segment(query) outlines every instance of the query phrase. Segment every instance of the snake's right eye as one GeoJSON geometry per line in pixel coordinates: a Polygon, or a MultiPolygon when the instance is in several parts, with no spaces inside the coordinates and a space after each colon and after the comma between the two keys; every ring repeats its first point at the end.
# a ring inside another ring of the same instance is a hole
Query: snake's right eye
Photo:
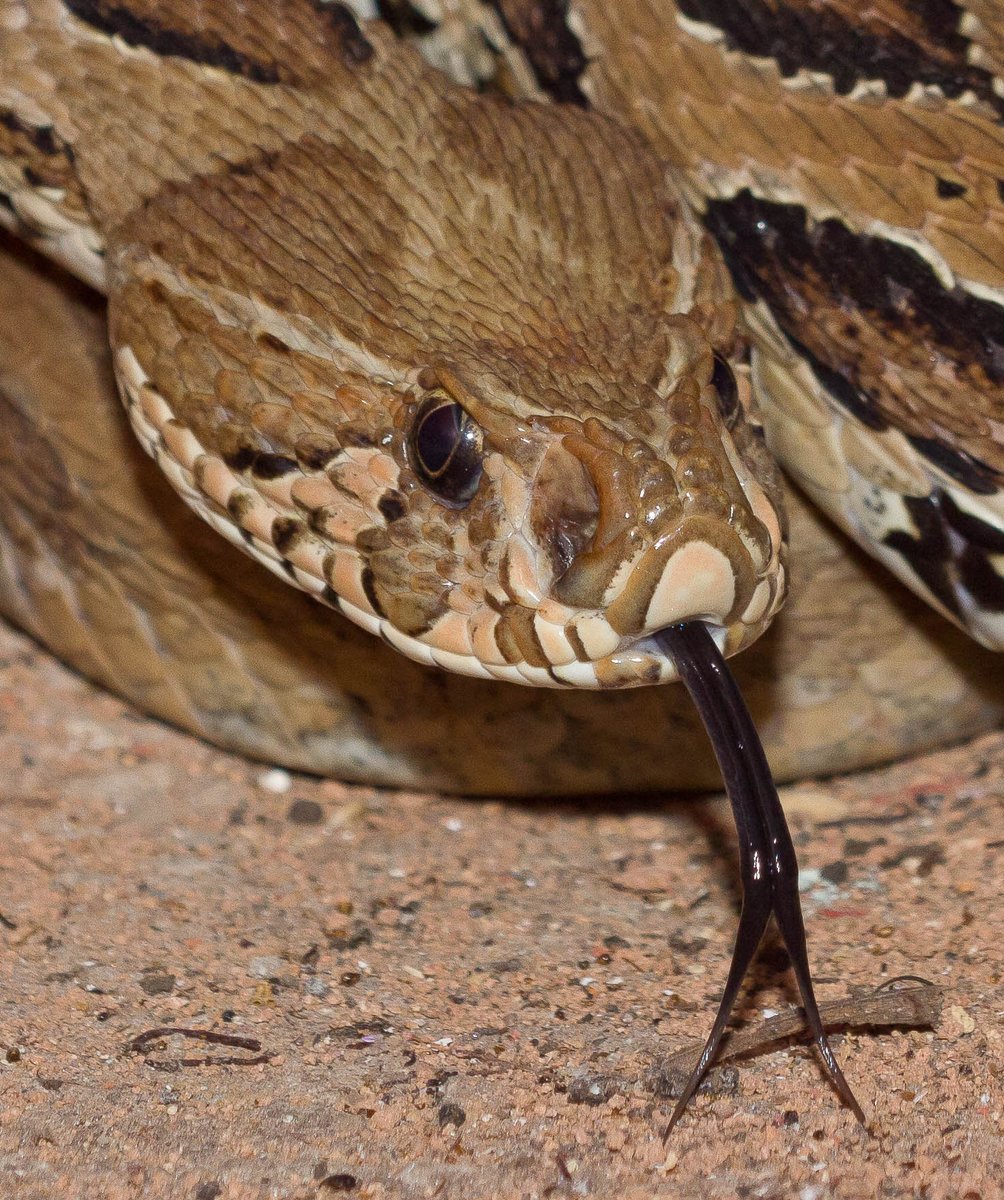
{"type": "Polygon", "coordinates": [[[453,507],[461,507],[470,502],[478,488],[483,468],[483,431],[462,406],[446,396],[432,396],[419,409],[408,442],[409,462],[424,485],[442,502],[453,507]]]}

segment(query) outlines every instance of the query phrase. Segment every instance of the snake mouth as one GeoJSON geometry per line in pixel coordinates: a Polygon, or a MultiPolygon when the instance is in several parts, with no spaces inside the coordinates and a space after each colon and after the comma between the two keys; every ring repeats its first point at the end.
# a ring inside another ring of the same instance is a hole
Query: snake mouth
{"type": "MultiPolygon", "coordinates": [[[[672,683],[680,678],[677,662],[665,645],[664,627],[632,635],[620,636],[613,630],[602,611],[579,614],[562,627],[549,623],[550,611],[545,603],[537,613],[534,622],[537,644],[552,658],[543,672],[549,677],[550,685],[595,690],[612,690],[672,683]],[[575,658],[568,653],[569,644],[575,651],[575,658]]],[[[720,655],[730,657],[750,643],[750,631],[742,622],[726,623],[714,615],[697,613],[684,619],[703,627],[720,655]]],[[[543,678],[529,678],[533,666],[520,664],[523,682],[548,683],[543,678]]]]}
{"type": "MultiPolygon", "coordinates": [[[[554,673],[561,682],[601,689],[624,688],[671,683],[682,679],[675,655],[667,650],[664,636],[665,630],[661,629],[636,636],[612,653],[593,661],[574,664],[574,668],[554,668],[554,673]],[[591,683],[584,682],[591,672],[595,681],[591,683]]],[[[728,626],[710,617],[695,617],[691,620],[705,629],[720,654],[724,657],[733,654],[735,638],[730,638],[730,630],[728,626]]]]}
{"type": "Polygon", "coordinates": [[[671,658],[701,717],[720,768],[738,833],[742,897],[739,925],[725,988],[712,1030],[679,1098],[664,1135],[666,1139],[709,1068],[720,1045],[741,987],[772,915],[788,950],[804,1008],[806,1021],[832,1086],[863,1126],[866,1120],[830,1048],[814,992],[798,889],[798,866],[794,846],[758,733],[738,687],[707,624],[696,620],[666,627],[653,635],[656,644],[671,658]]]}
{"type": "MultiPolygon", "coordinates": [[[[675,656],[669,648],[671,641],[667,632],[679,627],[684,623],[676,622],[661,629],[639,636],[635,641],[632,648],[640,653],[656,655],[669,660],[673,664],[676,677],[680,678],[675,656]]],[[[729,647],[729,627],[713,618],[697,616],[689,619],[686,625],[699,625],[703,627],[712,640],[719,653],[723,658],[732,652],[729,647]]]]}

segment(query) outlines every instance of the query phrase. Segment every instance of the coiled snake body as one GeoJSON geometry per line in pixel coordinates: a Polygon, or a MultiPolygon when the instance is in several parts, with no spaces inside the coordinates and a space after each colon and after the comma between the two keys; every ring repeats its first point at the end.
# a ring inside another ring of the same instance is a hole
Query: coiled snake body
{"type": "MultiPolygon", "coordinates": [[[[423,36],[427,55],[470,77],[491,64],[489,95],[454,85],[378,22],[360,23],[345,5],[293,0],[272,5],[90,0],[4,0],[0,10],[0,215],[15,232],[108,294],[115,372],[135,433],[186,502],[231,542],[413,659],[486,679],[608,691],[671,679],[675,669],[652,635],[673,622],[700,616],[728,654],[754,642],[777,613],[787,589],[784,502],[766,443],[815,502],[927,601],[989,646],[1002,642],[1001,223],[1004,158],[996,80],[1000,18],[994,4],[876,5],[862,14],[841,3],[464,3],[383,8],[423,36]]],[[[158,496],[81,380],[104,369],[83,346],[84,306],[25,276],[24,260],[10,264],[3,393],[7,414],[4,609],[77,665],[155,711],[236,747],[314,770],[475,790],[561,790],[706,781],[706,759],[653,749],[667,711],[691,737],[672,688],[640,701],[621,696],[487,699],[498,689],[431,679],[236,563],[158,496]],[[482,751],[477,736],[530,706],[538,734],[482,751]],[[434,734],[432,705],[467,729],[466,753],[434,734]],[[624,723],[647,745],[632,765],[610,765],[624,723]]],[[[794,610],[781,637],[753,651],[751,696],[781,774],[853,765],[994,723],[1001,706],[974,649],[876,593],[863,568],[797,507],[794,610]]]]}

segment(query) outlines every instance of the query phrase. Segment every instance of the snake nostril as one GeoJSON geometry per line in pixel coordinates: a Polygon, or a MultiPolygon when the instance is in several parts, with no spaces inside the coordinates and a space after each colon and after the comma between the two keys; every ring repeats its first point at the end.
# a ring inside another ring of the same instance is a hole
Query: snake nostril
{"type": "Polygon", "coordinates": [[[531,512],[531,526],[538,545],[549,557],[554,578],[558,579],[567,571],[576,558],[592,545],[599,523],[599,498],[591,477],[584,464],[559,443],[548,449],[537,475],[531,512]]]}

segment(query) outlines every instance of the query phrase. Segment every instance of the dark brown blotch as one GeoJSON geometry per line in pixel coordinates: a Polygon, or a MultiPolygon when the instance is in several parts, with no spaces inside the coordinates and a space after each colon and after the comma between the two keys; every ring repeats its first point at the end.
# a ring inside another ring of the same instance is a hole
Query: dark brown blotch
{"type": "Polygon", "coordinates": [[[263,349],[273,351],[282,354],[287,354],[292,352],[291,347],[280,338],[268,331],[262,331],[255,335],[255,343],[263,349]]]}
{"type": "Polygon", "coordinates": [[[321,0],[313,0],[314,7],[325,17],[337,35],[343,61],[349,67],[361,65],[373,57],[373,47],[363,34],[356,16],[346,4],[321,0]]]}
{"type": "Polygon", "coordinates": [[[305,532],[304,523],[295,518],[283,517],[276,517],[273,521],[271,529],[273,543],[279,554],[285,557],[296,545],[305,532]]]}
{"type": "Polygon", "coordinates": [[[320,471],[328,467],[341,451],[341,447],[338,443],[327,441],[313,441],[305,437],[297,441],[295,448],[296,457],[303,468],[310,471],[320,471]]]}
{"type": "Polygon", "coordinates": [[[241,446],[233,450],[228,451],[223,455],[225,464],[232,470],[236,472],[243,472],[250,468],[256,459],[258,451],[251,447],[241,446]]]}
{"type": "Polygon", "coordinates": [[[401,519],[407,510],[402,493],[393,489],[384,493],[378,501],[378,508],[385,521],[390,524],[401,519]]]}
{"type": "Polygon", "coordinates": [[[945,287],[926,260],[914,249],[878,236],[855,233],[836,218],[813,223],[803,206],[779,204],[755,197],[747,188],[733,197],[709,202],[705,218],[745,299],[762,298],[789,340],[836,402],[872,429],[881,430],[893,424],[915,439],[923,454],[975,491],[983,492],[1000,481],[975,455],[977,421],[973,420],[973,439],[958,435],[955,447],[931,436],[935,427],[921,408],[905,404],[873,367],[880,351],[882,359],[914,370],[924,354],[944,359],[987,414],[995,411],[1004,381],[1004,307],[957,286],[945,287]],[[859,329],[856,348],[843,332],[850,323],[859,329]]]}
{"type": "Polygon", "coordinates": [[[229,497],[227,503],[227,511],[235,523],[239,526],[246,537],[250,536],[247,531],[243,529],[243,523],[255,501],[255,493],[246,489],[236,489],[229,497]]]}
{"type": "Polygon", "coordinates": [[[341,611],[341,601],[339,596],[330,585],[326,584],[320,594],[320,599],[326,604],[337,611],[341,611]]]}
{"type": "Polygon", "coordinates": [[[274,480],[298,470],[297,460],[288,456],[276,453],[259,452],[255,455],[252,467],[252,473],[258,478],[264,480],[274,480]]]}
{"type": "Polygon", "coordinates": [[[429,19],[409,0],[377,0],[376,7],[381,19],[389,25],[397,37],[404,39],[413,39],[433,32],[437,28],[436,23],[429,19]]]}
{"type": "Polygon", "coordinates": [[[386,618],[386,614],[376,588],[374,572],[371,567],[365,566],[361,574],[361,584],[363,591],[375,614],[382,619],[386,618]]]}
{"type": "Polygon", "coordinates": [[[209,31],[199,33],[162,24],[151,15],[124,4],[110,3],[106,0],[63,0],[65,7],[82,22],[111,37],[118,37],[128,45],[147,49],[163,57],[174,57],[217,68],[261,84],[278,84],[282,75],[276,62],[263,61],[241,52],[221,37],[209,31]]]}
{"type": "Polygon", "coordinates": [[[960,182],[946,179],[942,177],[936,177],[936,191],[939,198],[946,199],[958,198],[963,196],[967,193],[967,188],[965,184],[960,182]]]}
{"type": "Polygon", "coordinates": [[[57,135],[53,126],[34,126],[24,121],[11,111],[5,111],[0,114],[0,122],[6,129],[27,139],[35,149],[47,156],[64,155],[72,161],[73,157],[72,148],[57,135]]]}
{"type": "Polygon", "coordinates": [[[0,111],[0,157],[7,157],[20,164],[26,182],[33,187],[51,187],[70,192],[77,207],[83,208],[82,196],[78,195],[74,166],[74,156],[71,146],[58,136],[52,126],[34,126],[18,117],[13,111],[0,111]]]}
{"type": "Polygon", "coordinates": [[[539,86],[554,100],[588,108],[588,101],[581,87],[581,79],[589,63],[580,43],[568,24],[569,0],[490,0],[490,5],[500,18],[507,33],[525,54],[539,86]]]}
{"type": "Polygon", "coordinates": [[[904,4],[897,20],[875,15],[879,5],[871,8],[842,0],[787,0],[678,0],[678,7],[686,17],[721,29],[728,47],[758,58],[772,58],[783,77],[790,78],[805,69],[828,74],[838,95],[848,95],[859,81],[882,80],[890,97],[903,98],[915,84],[938,87],[950,100],[970,91],[1002,113],[1004,104],[995,91],[992,72],[969,62],[970,41],[958,30],[962,8],[951,0],[925,0],[920,4],[904,4]]]}
{"type": "Polygon", "coordinates": [[[740,404],[737,384],[731,366],[723,356],[714,353],[711,382],[716,394],[718,410],[727,429],[733,429],[740,415],[740,404]]]}

